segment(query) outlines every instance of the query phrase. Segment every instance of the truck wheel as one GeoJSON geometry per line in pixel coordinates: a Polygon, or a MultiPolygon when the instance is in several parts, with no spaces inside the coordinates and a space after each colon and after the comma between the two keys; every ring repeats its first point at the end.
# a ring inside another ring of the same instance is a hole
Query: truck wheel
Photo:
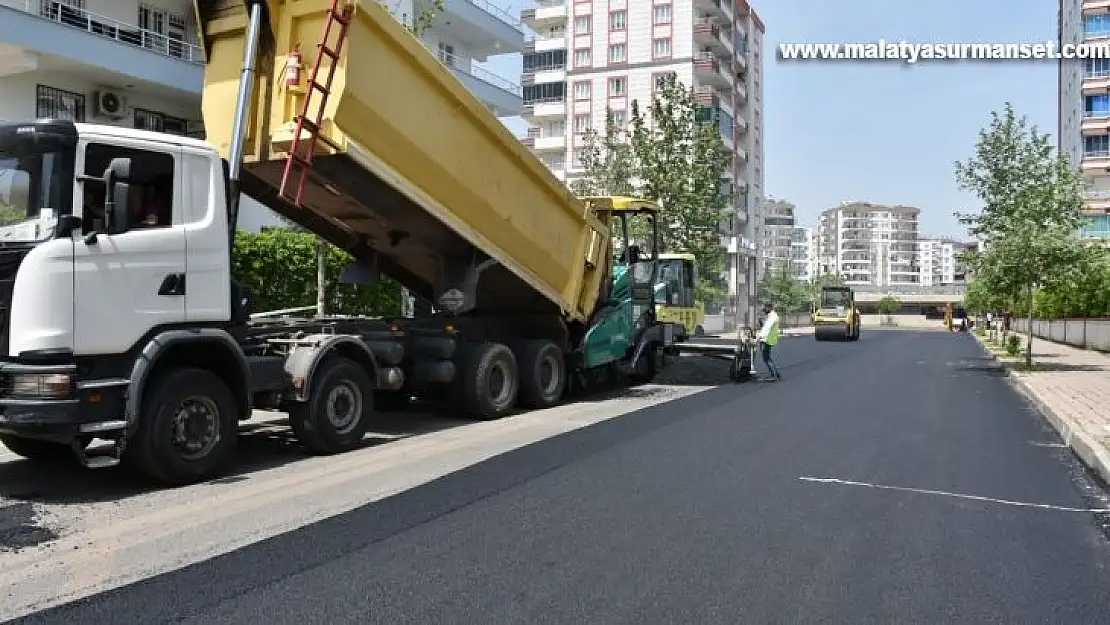
{"type": "Polygon", "coordinates": [[[656,376],[660,368],[659,364],[659,359],[660,355],[658,346],[652,345],[645,348],[636,366],[636,370],[629,376],[629,381],[634,385],[638,385],[650,383],[656,376]]]}
{"type": "Polygon", "coordinates": [[[161,376],[145,394],[139,429],[126,448],[130,461],[141,473],[160,482],[177,485],[199,482],[217,474],[231,457],[237,442],[238,411],[234,397],[225,383],[212,372],[196,367],[171,371],[161,376]]]}
{"type": "Polygon", "coordinates": [[[520,385],[516,358],[511,350],[501,343],[484,342],[474,345],[463,346],[461,374],[458,378],[456,390],[460,404],[468,415],[480,419],[496,419],[508,413],[516,403],[520,385]]]}
{"type": "Polygon", "coordinates": [[[553,406],[561,400],[567,380],[565,362],[562,351],[553,342],[545,340],[531,340],[523,343],[518,355],[520,378],[519,398],[521,405],[530,408],[543,408],[553,406]]]}
{"type": "Polygon", "coordinates": [[[62,462],[76,459],[71,446],[51,441],[19,437],[5,434],[0,436],[0,442],[13,453],[27,459],[48,462],[62,462]]]}
{"type": "Polygon", "coordinates": [[[295,405],[290,414],[291,424],[298,439],[312,452],[320,454],[333,454],[348,451],[359,446],[365,436],[370,416],[373,410],[373,387],[370,379],[363,367],[351,360],[340,356],[329,356],[320,365],[315,375],[309,402],[295,405]]]}

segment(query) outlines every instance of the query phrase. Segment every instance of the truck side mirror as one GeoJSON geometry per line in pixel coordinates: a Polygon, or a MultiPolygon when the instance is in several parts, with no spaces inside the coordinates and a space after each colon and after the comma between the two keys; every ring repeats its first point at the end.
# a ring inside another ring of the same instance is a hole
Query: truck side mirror
{"type": "Polygon", "coordinates": [[[129,231],[131,217],[129,205],[130,193],[130,180],[131,158],[115,158],[110,163],[103,175],[105,190],[105,228],[107,234],[119,234],[129,231]]]}

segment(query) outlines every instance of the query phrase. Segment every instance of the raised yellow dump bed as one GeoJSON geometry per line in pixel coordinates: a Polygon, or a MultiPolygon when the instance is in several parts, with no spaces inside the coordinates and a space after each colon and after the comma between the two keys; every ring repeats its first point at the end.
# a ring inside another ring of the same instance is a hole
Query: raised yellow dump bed
{"type": "MultiPolygon", "coordinates": [[[[311,176],[301,207],[278,197],[278,189],[325,25],[332,8],[330,0],[267,0],[269,19],[261,47],[243,179],[245,193],[363,259],[375,260],[382,271],[424,296],[434,298],[448,264],[480,263],[484,254],[497,263],[481,274],[477,297],[479,309],[550,312],[556,307],[572,320],[585,320],[594,309],[610,248],[608,228],[530,153],[388,10],[369,0],[356,6],[330,88],[311,176]],[[304,54],[301,87],[286,88],[287,55],[295,49],[304,54]]],[[[197,0],[197,10],[208,57],[202,109],[208,139],[228,156],[248,18],[246,8],[237,1],[223,0],[223,4],[197,0]]],[[[321,93],[312,93],[309,118],[314,120],[321,93]]],[[[325,56],[318,81],[325,82],[329,60],[325,56]]],[[[338,47],[336,23],[327,46],[338,47]]]]}

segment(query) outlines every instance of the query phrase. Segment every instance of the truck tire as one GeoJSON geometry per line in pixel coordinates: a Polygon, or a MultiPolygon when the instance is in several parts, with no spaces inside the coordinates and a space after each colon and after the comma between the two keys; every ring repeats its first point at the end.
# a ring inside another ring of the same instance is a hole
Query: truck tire
{"type": "Polygon", "coordinates": [[[658,345],[652,344],[645,348],[636,366],[636,370],[628,377],[632,385],[640,385],[649,383],[654,380],[660,369],[659,363],[660,353],[658,345]]]}
{"type": "Polygon", "coordinates": [[[197,368],[183,368],[162,374],[145,393],[138,430],[125,449],[129,462],[141,473],[164,484],[181,485],[199,482],[215,476],[229,461],[237,444],[238,410],[232,392],[218,376],[208,370],[197,368]]]}
{"type": "Polygon", "coordinates": [[[4,434],[0,438],[4,446],[13,453],[26,459],[45,462],[63,462],[77,459],[70,446],[52,441],[20,437],[4,434]]]}
{"type": "Polygon", "coordinates": [[[482,343],[461,345],[460,366],[455,389],[456,398],[465,413],[472,417],[485,420],[497,419],[509,413],[516,403],[520,385],[517,362],[512,350],[500,343],[484,342],[482,343]]]}
{"type": "Polygon", "coordinates": [[[345,452],[360,446],[364,438],[373,409],[373,386],[369,376],[362,366],[347,358],[333,355],[325,357],[315,374],[311,392],[308,402],[297,404],[290,412],[291,425],[298,439],[312,452],[327,455],[345,452]]]}
{"type": "Polygon", "coordinates": [[[547,340],[530,340],[522,343],[516,355],[519,367],[520,375],[519,401],[522,406],[529,408],[545,408],[555,405],[562,399],[567,379],[564,355],[555,343],[547,340]]]}

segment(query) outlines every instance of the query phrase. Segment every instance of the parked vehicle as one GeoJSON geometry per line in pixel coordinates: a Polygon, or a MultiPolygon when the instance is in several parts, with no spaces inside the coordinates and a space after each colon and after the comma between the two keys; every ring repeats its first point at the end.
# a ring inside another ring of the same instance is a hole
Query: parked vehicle
{"type": "Polygon", "coordinates": [[[474,418],[493,420],[515,409],[556,405],[567,390],[618,377],[635,382],[650,381],[665,363],[680,328],[655,316],[654,294],[659,262],[655,203],[633,198],[576,198],[449,72],[378,3],[345,5],[329,0],[236,4],[196,1],[207,61],[203,106],[208,142],[130,129],[47,120],[0,125],[0,196],[25,219],[0,229],[0,294],[4,308],[0,363],[0,440],[16,454],[39,459],[74,453],[89,467],[111,466],[127,459],[140,471],[169,485],[196,482],[217,474],[235,454],[237,424],[259,409],[287,412],[299,441],[318,454],[339,453],[359,447],[374,411],[403,409],[414,396],[445,401],[474,418]],[[231,279],[231,261],[241,191],[353,255],[343,279],[364,284],[386,273],[435,308],[417,318],[252,319],[252,294],[231,279]],[[319,41],[315,66],[299,83],[281,68],[302,41],[319,41]],[[110,455],[85,454],[94,437],[113,442],[110,455]]]}

